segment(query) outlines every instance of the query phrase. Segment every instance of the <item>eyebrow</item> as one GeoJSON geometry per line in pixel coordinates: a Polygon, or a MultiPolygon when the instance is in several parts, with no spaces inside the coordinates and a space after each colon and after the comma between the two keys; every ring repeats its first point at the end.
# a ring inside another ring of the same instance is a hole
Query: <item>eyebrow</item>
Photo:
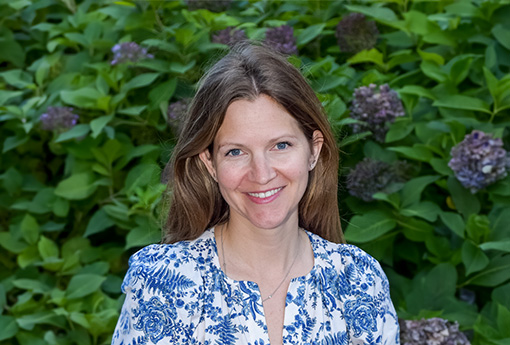
{"type": "MultiPolygon", "coordinates": [[[[292,139],[296,140],[298,138],[294,135],[288,134],[283,134],[285,135],[281,135],[269,140],[268,142],[272,143],[287,139],[292,139]]],[[[225,142],[218,146],[218,149],[220,149],[226,146],[240,147],[241,148],[245,147],[245,145],[240,143],[232,142],[225,142]]]]}

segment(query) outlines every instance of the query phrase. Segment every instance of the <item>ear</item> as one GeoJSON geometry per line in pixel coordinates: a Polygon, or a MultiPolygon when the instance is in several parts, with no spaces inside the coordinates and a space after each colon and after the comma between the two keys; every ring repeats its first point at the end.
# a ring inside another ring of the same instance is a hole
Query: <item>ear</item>
{"type": "Polygon", "coordinates": [[[316,129],[313,133],[311,149],[310,166],[310,170],[314,170],[313,169],[317,163],[322,147],[324,140],[324,138],[322,132],[316,129]]]}
{"type": "Polygon", "coordinates": [[[216,169],[215,168],[212,159],[211,155],[208,149],[206,149],[200,153],[199,156],[200,159],[205,165],[212,178],[216,181],[217,181],[216,169]]]}

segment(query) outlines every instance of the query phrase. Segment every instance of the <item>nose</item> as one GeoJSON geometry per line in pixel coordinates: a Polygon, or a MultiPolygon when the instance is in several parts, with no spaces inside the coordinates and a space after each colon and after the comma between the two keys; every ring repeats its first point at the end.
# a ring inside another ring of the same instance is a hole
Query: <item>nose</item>
{"type": "Polygon", "coordinates": [[[250,171],[250,176],[253,181],[261,185],[266,184],[276,177],[277,173],[275,168],[273,162],[271,162],[269,158],[264,155],[258,155],[252,157],[250,171]]]}

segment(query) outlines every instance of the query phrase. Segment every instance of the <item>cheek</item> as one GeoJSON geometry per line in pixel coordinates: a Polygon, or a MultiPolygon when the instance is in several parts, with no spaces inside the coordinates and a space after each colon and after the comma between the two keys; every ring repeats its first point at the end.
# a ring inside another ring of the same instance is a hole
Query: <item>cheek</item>
{"type": "Polygon", "coordinates": [[[245,174],[243,167],[235,164],[219,164],[217,171],[218,183],[220,187],[220,190],[227,189],[235,189],[239,185],[243,178],[245,174]]]}

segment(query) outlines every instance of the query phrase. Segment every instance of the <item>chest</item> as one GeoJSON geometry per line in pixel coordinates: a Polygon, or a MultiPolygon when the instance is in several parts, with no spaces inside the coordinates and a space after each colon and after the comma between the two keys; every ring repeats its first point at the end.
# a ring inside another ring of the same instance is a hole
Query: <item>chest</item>
{"type": "Polygon", "coordinates": [[[300,279],[291,280],[288,287],[263,304],[257,284],[249,282],[224,281],[216,286],[216,291],[210,291],[213,295],[206,299],[210,301],[204,305],[202,319],[193,336],[194,340],[200,343],[219,341],[223,344],[257,345],[264,344],[278,345],[283,344],[310,344],[319,343],[332,334],[342,333],[346,334],[346,326],[339,308],[342,301],[334,301],[320,293],[320,289],[312,280],[300,279]],[[225,339],[225,334],[229,335],[231,343],[225,339]]]}

